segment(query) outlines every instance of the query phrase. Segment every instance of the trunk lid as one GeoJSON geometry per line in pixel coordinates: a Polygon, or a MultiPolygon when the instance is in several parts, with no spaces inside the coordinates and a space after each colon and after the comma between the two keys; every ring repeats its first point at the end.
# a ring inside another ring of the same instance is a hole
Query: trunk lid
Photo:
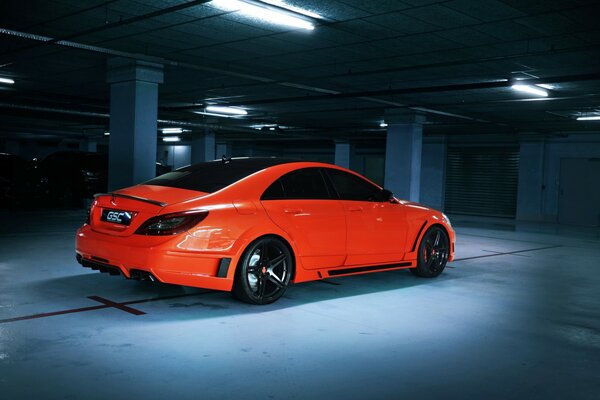
{"type": "Polygon", "coordinates": [[[162,186],[148,185],[138,185],[104,194],[97,194],[90,216],[90,225],[94,231],[115,236],[130,236],[148,219],[159,214],[165,206],[205,196],[207,193],[183,189],[162,186]]]}

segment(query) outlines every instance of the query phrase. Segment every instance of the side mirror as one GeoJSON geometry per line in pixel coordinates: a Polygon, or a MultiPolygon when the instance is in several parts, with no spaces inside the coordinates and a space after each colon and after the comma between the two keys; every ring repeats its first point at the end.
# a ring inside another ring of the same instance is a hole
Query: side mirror
{"type": "Polygon", "coordinates": [[[390,202],[394,200],[394,196],[392,192],[391,191],[386,189],[382,189],[381,195],[383,199],[383,201],[390,202]]]}
{"type": "Polygon", "coordinates": [[[373,200],[379,202],[394,202],[394,196],[392,192],[386,189],[383,189],[379,192],[374,196],[373,195],[373,200]]]}

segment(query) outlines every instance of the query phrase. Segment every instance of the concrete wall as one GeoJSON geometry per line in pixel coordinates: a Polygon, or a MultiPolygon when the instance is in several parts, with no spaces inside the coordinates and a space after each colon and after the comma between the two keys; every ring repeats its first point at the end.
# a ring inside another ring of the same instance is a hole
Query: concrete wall
{"type": "Polygon", "coordinates": [[[445,137],[437,137],[435,138],[426,138],[423,143],[421,161],[420,203],[439,210],[443,210],[444,206],[445,186],[446,147],[447,148],[445,137]]]}
{"type": "Polygon", "coordinates": [[[175,169],[191,164],[191,145],[183,145],[158,145],[157,150],[157,162],[173,167],[175,169]]]}
{"type": "Polygon", "coordinates": [[[519,187],[517,207],[517,218],[521,220],[554,222],[558,222],[558,205],[560,189],[560,172],[561,158],[600,158],[600,133],[598,134],[571,134],[564,137],[551,138],[535,141],[522,141],[520,150],[521,152],[519,178],[519,187]]]}
{"type": "Polygon", "coordinates": [[[547,219],[556,220],[558,216],[558,202],[559,188],[560,162],[561,158],[600,158],[600,134],[592,135],[571,135],[567,138],[550,140],[546,145],[545,158],[545,171],[544,182],[546,187],[543,206],[544,218],[547,219]]]}
{"type": "Polygon", "coordinates": [[[546,186],[544,182],[544,169],[545,145],[544,140],[523,140],[520,145],[519,173],[518,180],[517,213],[517,220],[539,221],[543,220],[542,213],[543,215],[542,207],[546,186]]]}

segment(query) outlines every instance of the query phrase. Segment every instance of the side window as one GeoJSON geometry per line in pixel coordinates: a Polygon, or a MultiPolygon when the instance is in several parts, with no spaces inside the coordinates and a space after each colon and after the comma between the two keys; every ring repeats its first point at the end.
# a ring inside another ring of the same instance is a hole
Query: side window
{"type": "Polygon", "coordinates": [[[376,186],[357,176],[343,171],[332,169],[327,169],[327,172],[339,196],[340,200],[369,201],[381,201],[380,198],[381,189],[376,186]]]}
{"type": "Polygon", "coordinates": [[[278,179],[272,184],[266,190],[261,197],[261,200],[273,200],[284,199],[285,195],[281,181],[281,179],[278,179]]]}
{"type": "Polygon", "coordinates": [[[306,168],[290,172],[277,180],[263,193],[261,200],[290,199],[332,199],[322,175],[318,168],[306,168]]]}

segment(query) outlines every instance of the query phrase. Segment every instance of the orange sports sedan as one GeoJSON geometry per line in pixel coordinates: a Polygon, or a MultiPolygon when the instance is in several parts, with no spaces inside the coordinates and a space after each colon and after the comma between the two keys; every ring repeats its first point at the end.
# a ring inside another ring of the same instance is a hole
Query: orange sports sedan
{"type": "Polygon", "coordinates": [[[420,277],[437,277],[453,258],[455,234],[447,217],[442,213],[412,202],[396,199],[393,194],[352,171],[330,164],[273,158],[225,158],[220,160],[196,164],[173,171],[138,185],[108,193],[96,195],[87,220],[76,233],[76,258],[83,266],[132,279],[138,279],[233,292],[239,300],[256,304],[268,304],[282,296],[289,284],[334,277],[406,268],[420,277]]]}

